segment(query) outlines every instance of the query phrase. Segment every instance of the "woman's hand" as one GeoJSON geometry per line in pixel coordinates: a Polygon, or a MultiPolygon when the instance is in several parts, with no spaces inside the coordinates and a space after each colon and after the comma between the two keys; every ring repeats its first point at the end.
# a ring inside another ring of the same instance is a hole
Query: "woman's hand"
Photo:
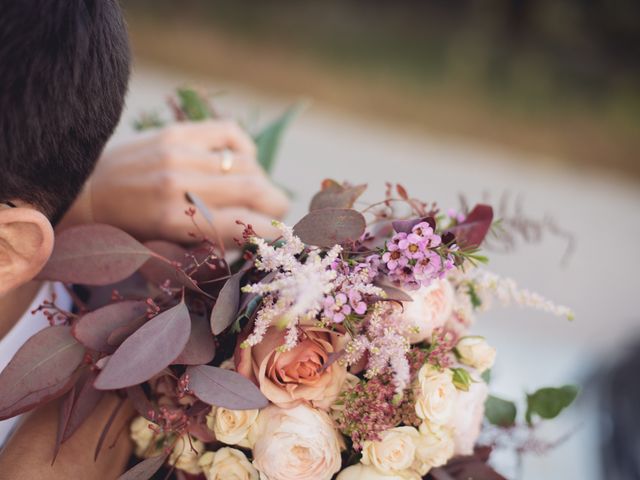
{"type": "MultiPolygon", "coordinates": [[[[251,224],[259,235],[270,236],[273,232],[270,220],[281,218],[289,207],[287,195],[271,183],[257,161],[255,146],[249,136],[235,123],[223,120],[194,123],[178,123],[157,131],[145,132],[133,141],[117,146],[104,153],[83,192],[63,221],[61,228],[82,223],[107,223],[123,229],[141,240],[156,239],[184,242],[191,241],[189,233],[194,231],[191,219],[184,213],[188,205],[185,199],[185,192],[196,193],[212,211],[216,229],[226,244],[241,234],[241,227],[236,224],[236,219],[251,224]],[[222,153],[227,148],[233,155],[230,169],[222,153]]],[[[201,227],[206,227],[205,222],[200,220],[201,227]]]]}

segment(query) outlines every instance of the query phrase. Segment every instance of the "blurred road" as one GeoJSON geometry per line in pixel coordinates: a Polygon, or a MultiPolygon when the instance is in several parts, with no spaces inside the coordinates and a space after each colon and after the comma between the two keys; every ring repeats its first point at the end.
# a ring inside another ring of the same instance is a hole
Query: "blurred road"
{"type": "MultiPolygon", "coordinates": [[[[386,181],[401,182],[413,196],[437,201],[442,208],[458,207],[458,193],[464,193],[471,202],[480,200],[486,192],[496,203],[504,192],[522,196],[528,216],[541,219],[548,213],[577,239],[576,249],[567,266],[560,266],[566,241],[551,235],[535,246],[521,243],[515,254],[492,254],[490,268],[558,302],[571,306],[577,314],[574,323],[532,311],[499,308],[479,319],[476,330],[498,348],[499,358],[493,373],[492,390],[503,397],[517,399],[541,386],[581,383],[602,360],[610,361],[628,342],[640,336],[640,326],[637,302],[638,282],[636,272],[640,264],[640,250],[635,242],[640,238],[640,187],[623,180],[566,170],[542,158],[529,157],[522,153],[468,143],[455,138],[431,137],[388,124],[380,119],[363,119],[313,104],[295,123],[285,138],[274,176],[277,181],[295,193],[295,202],[289,218],[291,222],[305,214],[308,202],[324,177],[370,184],[365,199],[380,199],[386,181]]],[[[115,141],[131,135],[132,120],[144,110],[162,109],[166,95],[179,85],[190,84],[228,92],[220,101],[224,111],[240,119],[252,119],[257,109],[263,122],[273,117],[296,99],[265,97],[240,85],[224,85],[213,79],[192,78],[187,75],[138,65],[135,71],[125,115],[115,141]]],[[[525,460],[524,480],[579,478],[585,480],[599,479],[595,425],[590,406],[585,402],[565,415],[547,432],[551,440],[574,428],[578,431],[558,449],[543,458],[532,457],[525,460]]]]}

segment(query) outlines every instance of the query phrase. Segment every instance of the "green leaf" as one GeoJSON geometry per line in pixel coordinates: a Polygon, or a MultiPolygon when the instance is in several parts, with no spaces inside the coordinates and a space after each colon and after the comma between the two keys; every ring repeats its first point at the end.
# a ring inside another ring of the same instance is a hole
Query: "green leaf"
{"type": "Polygon", "coordinates": [[[298,102],[290,107],[278,118],[268,125],[254,137],[255,142],[257,146],[259,163],[267,173],[270,173],[274,165],[276,156],[281,139],[286,129],[291,122],[300,112],[306,105],[302,102],[298,102]]]}
{"type": "Polygon", "coordinates": [[[177,95],[180,102],[180,106],[189,120],[196,121],[201,121],[211,117],[208,105],[207,100],[201,96],[198,92],[190,88],[181,88],[177,90],[177,95]]]}
{"type": "Polygon", "coordinates": [[[482,306],[482,302],[476,290],[475,285],[472,281],[469,281],[467,285],[468,289],[467,293],[468,293],[473,308],[476,309],[480,308],[482,306]]]}
{"type": "Polygon", "coordinates": [[[470,386],[473,381],[470,374],[466,369],[462,368],[453,368],[453,383],[456,388],[463,391],[468,391],[470,386]]]}
{"type": "Polygon", "coordinates": [[[487,384],[490,384],[491,380],[491,369],[486,369],[481,375],[482,380],[487,384]]]}
{"type": "Polygon", "coordinates": [[[557,416],[574,401],[578,394],[579,388],[573,385],[566,385],[559,388],[555,388],[549,387],[540,389],[530,395],[527,395],[527,402],[526,421],[532,425],[532,417],[534,413],[544,419],[551,419],[557,416]]]}
{"type": "Polygon", "coordinates": [[[515,421],[517,410],[515,403],[490,395],[485,404],[485,415],[489,422],[494,425],[505,427],[513,425],[515,421]]]}

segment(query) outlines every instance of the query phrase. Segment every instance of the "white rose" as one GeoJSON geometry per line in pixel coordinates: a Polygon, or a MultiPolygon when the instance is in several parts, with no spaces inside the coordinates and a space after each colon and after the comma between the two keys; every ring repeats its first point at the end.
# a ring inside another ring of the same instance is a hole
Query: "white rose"
{"type": "Polygon", "coordinates": [[[252,448],[250,432],[255,426],[259,411],[257,410],[232,410],[220,407],[213,407],[206,419],[208,428],[213,431],[218,441],[228,444],[241,446],[247,448],[252,448]]]}
{"type": "Polygon", "coordinates": [[[443,327],[451,315],[454,303],[454,291],[449,281],[445,279],[437,279],[432,281],[430,285],[408,293],[412,297],[413,301],[403,303],[404,311],[403,315],[416,330],[415,332],[409,335],[409,339],[410,343],[418,343],[422,341],[431,339],[433,331],[438,328],[443,327]]]}
{"type": "Polygon", "coordinates": [[[141,416],[139,416],[132,421],[130,427],[130,436],[135,444],[135,453],[138,457],[145,458],[151,457],[158,453],[158,450],[154,444],[157,441],[162,439],[163,437],[150,428],[157,425],[141,416]]]}
{"type": "Polygon", "coordinates": [[[365,441],[363,444],[361,462],[366,465],[371,465],[381,472],[387,474],[393,474],[410,468],[414,464],[416,446],[415,445],[416,439],[420,436],[416,428],[408,426],[403,426],[390,429],[385,431],[380,434],[380,440],[376,441],[365,441]]]}
{"type": "Polygon", "coordinates": [[[443,425],[449,422],[453,413],[454,402],[458,393],[453,383],[453,375],[451,370],[445,369],[441,371],[428,364],[424,364],[418,372],[418,381],[416,391],[416,402],[415,409],[418,417],[431,423],[438,425],[443,425]]]}
{"type": "Polygon", "coordinates": [[[305,404],[301,404],[292,408],[285,409],[272,405],[262,410],[258,417],[256,439],[253,449],[254,465],[267,480],[330,480],[341,468],[340,437],[330,417],[324,412],[313,408],[305,404]]]}
{"type": "Polygon", "coordinates": [[[201,473],[201,468],[198,464],[199,458],[205,451],[205,446],[201,441],[191,437],[190,442],[186,435],[182,435],[177,441],[169,457],[169,464],[192,475],[196,475],[201,473]]]}
{"type": "Polygon", "coordinates": [[[366,465],[361,463],[350,466],[338,474],[336,480],[421,480],[421,477],[415,472],[409,470],[392,474],[386,474],[382,473],[372,466],[366,465]]]}
{"type": "Polygon", "coordinates": [[[454,412],[451,425],[453,429],[453,437],[455,444],[455,455],[469,455],[473,453],[475,444],[479,436],[484,415],[484,407],[488,394],[488,386],[483,382],[472,382],[468,392],[459,391],[454,407],[454,412]]]}
{"type": "Polygon", "coordinates": [[[456,346],[457,351],[461,362],[476,369],[481,373],[492,367],[495,361],[496,351],[493,347],[489,346],[483,337],[477,336],[466,336],[459,340],[456,346]]]}
{"type": "Polygon", "coordinates": [[[258,472],[251,464],[242,451],[228,447],[224,447],[215,452],[207,452],[199,458],[198,463],[207,479],[208,480],[258,480],[259,476],[258,472]]]}
{"type": "Polygon", "coordinates": [[[420,436],[416,445],[416,462],[413,467],[420,475],[424,476],[431,468],[445,465],[454,453],[454,443],[451,430],[447,428],[423,422],[420,426],[420,436]]]}

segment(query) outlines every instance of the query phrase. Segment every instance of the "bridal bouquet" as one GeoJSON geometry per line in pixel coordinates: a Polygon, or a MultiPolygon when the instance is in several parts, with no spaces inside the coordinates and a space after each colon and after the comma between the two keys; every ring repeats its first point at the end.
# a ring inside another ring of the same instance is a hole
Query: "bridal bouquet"
{"type": "MultiPolygon", "coordinates": [[[[389,185],[383,201],[356,209],[365,187],[325,181],[310,205],[310,212],[292,227],[276,222],[280,238],[264,239],[247,224],[238,243],[242,254],[234,262],[216,237],[212,219],[196,197],[188,196],[193,205],[186,212],[194,221],[193,248],[159,241],[142,244],[123,232],[107,225],[81,226],[62,232],[41,278],[72,285],[77,311],[59,310],[54,299],[42,306],[52,324],[27,341],[0,376],[0,418],[10,417],[62,396],[57,442],[58,448],[78,429],[107,390],[132,403],[139,414],[129,428],[140,462],[120,478],[149,479],[162,469],[176,472],[179,478],[301,480],[504,478],[487,466],[490,448],[476,445],[482,426],[511,431],[517,427],[515,403],[488,395],[488,375],[497,353],[483,338],[470,333],[476,313],[489,307],[493,299],[520,304],[570,318],[571,312],[485,270],[480,247],[495,223],[491,206],[479,205],[467,212],[446,212],[412,197],[399,185],[389,185]]],[[[559,414],[577,395],[574,386],[544,388],[527,395],[524,428],[559,414]]]]}

